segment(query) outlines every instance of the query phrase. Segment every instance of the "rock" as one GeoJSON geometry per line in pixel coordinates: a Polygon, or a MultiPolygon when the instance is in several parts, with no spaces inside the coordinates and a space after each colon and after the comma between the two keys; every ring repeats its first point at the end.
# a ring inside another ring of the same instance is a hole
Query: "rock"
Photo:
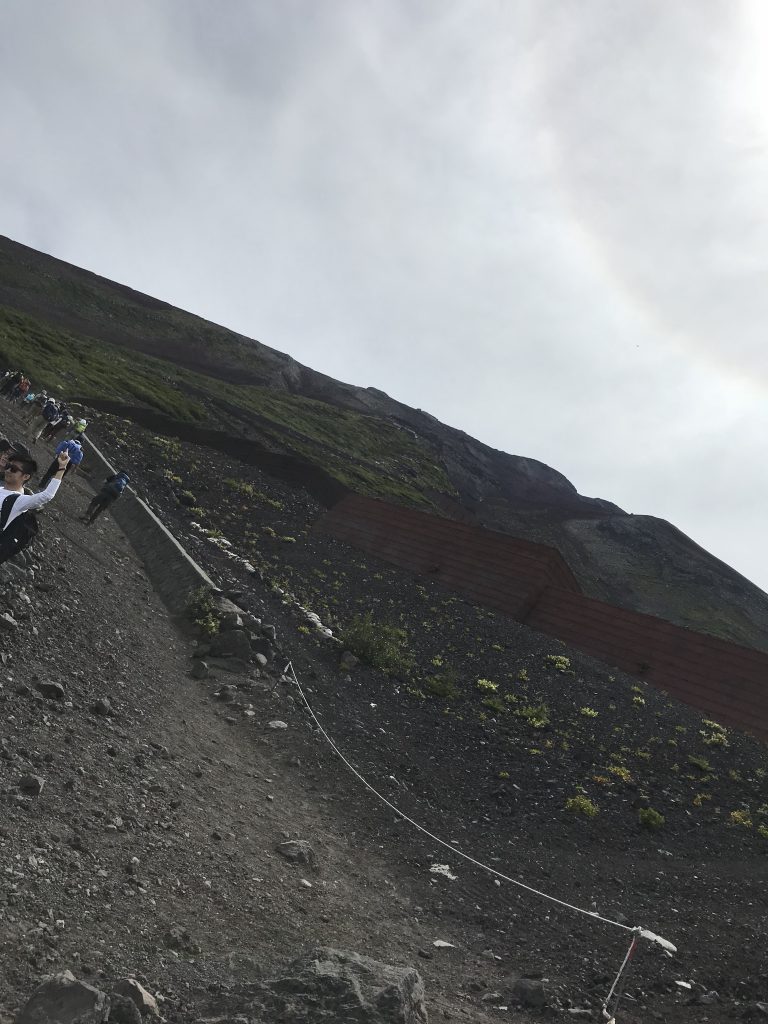
{"type": "Polygon", "coordinates": [[[214,637],[211,643],[211,654],[222,657],[238,657],[247,662],[251,655],[251,645],[247,632],[242,629],[232,629],[214,637]]]}
{"type": "Polygon", "coordinates": [[[91,711],[95,714],[104,717],[108,717],[113,713],[113,709],[111,703],[108,698],[99,698],[91,707],[91,711]]]}
{"type": "Polygon", "coordinates": [[[514,984],[512,988],[512,994],[514,998],[524,1006],[537,1007],[542,1007],[546,1005],[547,1001],[547,993],[545,987],[541,981],[528,978],[520,978],[514,984]]]}
{"type": "Polygon", "coordinates": [[[270,662],[274,656],[274,650],[270,641],[263,637],[257,637],[251,641],[251,650],[252,654],[261,654],[270,662]]]}
{"type": "Polygon", "coordinates": [[[202,660],[196,660],[189,674],[192,678],[202,679],[205,678],[209,675],[209,666],[207,662],[202,660]]]}
{"type": "MultiPolygon", "coordinates": [[[[263,983],[257,987],[257,1002],[265,1020],[326,1021],[356,1021],[368,1024],[426,1024],[427,1018],[424,989],[421,977],[415,969],[396,968],[358,954],[330,948],[318,948],[289,965],[278,978],[263,983]]],[[[249,1017],[261,1019],[257,1013],[248,1013],[249,1017]]]]}
{"type": "Polygon", "coordinates": [[[268,658],[261,652],[257,652],[252,655],[252,659],[255,664],[262,668],[267,666],[268,662],[268,658]]]}
{"type": "Polygon", "coordinates": [[[1,629],[7,632],[11,632],[18,628],[18,622],[7,612],[0,614],[0,629],[1,629]]]}
{"type": "Polygon", "coordinates": [[[757,1001],[757,1002],[748,1004],[743,1011],[743,1017],[749,1019],[759,1019],[768,1018],[768,1002],[757,1001]]]}
{"type": "Polygon", "coordinates": [[[339,666],[341,670],[347,672],[351,671],[359,665],[360,660],[353,652],[346,650],[341,655],[339,661],[339,666]]]}
{"type": "Polygon", "coordinates": [[[100,1024],[106,1020],[110,1005],[108,997],[102,992],[87,983],[76,980],[70,971],[66,971],[51,978],[38,987],[16,1018],[16,1024],[100,1024]]]}
{"type": "Polygon", "coordinates": [[[224,612],[220,617],[220,633],[243,628],[243,620],[241,615],[237,612],[224,612]]]}
{"type": "Polygon", "coordinates": [[[180,925],[172,925],[165,934],[165,943],[170,949],[179,950],[187,952],[198,952],[200,947],[194,941],[191,935],[187,929],[180,925]]]}
{"type": "Polygon", "coordinates": [[[297,863],[310,866],[314,866],[316,860],[314,851],[309,842],[305,840],[289,840],[276,845],[276,851],[287,860],[293,863],[297,863]]]}
{"type": "Polygon", "coordinates": [[[125,978],[117,982],[113,990],[116,994],[131,1000],[138,1008],[143,1016],[159,1016],[159,1010],[155,998],[134,978],[125,978]]]}
{"type": "Polygon", "coordinates": [[[220,688],[216,693],[216,697],[220,702],[229,703],[235,700],[237,697],[238,692],[236,686],[232,684],[227,684],[220,687],[220,688]]]}
{"type": "Polygon", "coordinates": [[[21,777],[17,784],[20,791],[28,795],[37,796],[41,794],[45,786],[45,781],[41,776],[29,774],[21,777]]]}
{"type": "Polygon", "coordinates": [[[206,657],[211,651],[210,644],[204,643],[199,643],[194,649],[192,653],[192,659],[201,659],[206,657]]]}
{"type": "Polygon", "coordinates": [[[288,728],[288,724],[280,720],[274,720],[267,723],[267,728],[274,730],[284,730],[288,728]]]}
{"type": "Polygon", "coordinates": [[[247,675],[251,669],[250,662],[238,657],[222,658],[216,658],[210,657],[206,659],[210,669],[218,669],[230,673],[247,675]]]}
{"type": "Polygon", "coordinates": [[[139,1009],[131,999],[117,995],[112,999],[108,1019],[109,1024],[141,1024],[142,1019],[141,1014],[139,1009]]]}
{"type": "Polygon", "coordinates": [[[35,688],[42,696],[53,700],[64,701],[66,696],[65,688],[62,684],[57,682],[40,680],[35,683],[35,688]]]}
{"type": "Polygon", "coordinates": [[[276,627],[270,624],[266,624],[261,626],[262,635],[270,640],[274,641],[276,638],[276,627]]]}

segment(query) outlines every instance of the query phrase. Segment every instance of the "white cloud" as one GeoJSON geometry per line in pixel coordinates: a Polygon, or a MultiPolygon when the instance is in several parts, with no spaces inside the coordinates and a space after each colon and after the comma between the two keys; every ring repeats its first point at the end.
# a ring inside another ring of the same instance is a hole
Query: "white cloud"
{"type": "Polygon", "coordinates": [[[768,489],[761,472],[768,366],[763,339],[768,213],[764,51],[768,22],[761,3],[694,0],[619,5],[605,0],[519,0],[504,4],[458,0],[285,1],[279,4],[84,0],[41,0],[0,11],[1,129],[10,144],[0,172],[0,208],[4,233],[234,327],[343,380],[380,387],[501,449],[544,460],[570,477],[581,490],[669,520],[763,586],[768,586],[768,557],[757,556],[768,489]]]}

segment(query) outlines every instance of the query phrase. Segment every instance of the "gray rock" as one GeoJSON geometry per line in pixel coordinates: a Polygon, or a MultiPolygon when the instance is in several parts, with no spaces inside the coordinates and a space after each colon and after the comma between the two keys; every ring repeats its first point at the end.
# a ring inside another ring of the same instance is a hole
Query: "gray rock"
{"type": "Polygon", "coordinates": [[[768,1002],[757,1001],[757,1002],[748,1004],[743,1011],[743,1017],[750,1019],[759,1019],[768,1018],[768,1002]]]}
{"type": "Polygon", "coordinates": [[[232,629],[213,637],[211,644],[211,653],[220,657],[237,657],[247,661],[251,655],[251,646],[248,635],[244,629],[232,629]]]}
{"type": "Polygon", "coordinates": [[[288,728],[288,724],[283,721],[279,720],[274,720],[267,723],[267,728],[274,730],[284,730],[288,728]]]}
{"type": "Polygon", "coordinates": [[[12,632],[18,627],[18,623],[10,613],[6,612],[0,614],[0,629],[1,629],[7,632],[12,632]]]}
{"type": "Polygon", "coordinates": [[[260,652],[256,652],[252,657],[253,662],[263,668],[267,666],[268,662],[268,658],[264,654],[260,652]]]}
{"type": "Polygon", "coordinates": [[[51,681],[40,680],[34,684],[37,691],[43,696],[49,699],[61,701],[65,700],[66,694],[64,686],[60,683],[51,681]]]}
{"type": "Polygon", "coordinates": [[[207,661],[209,668],[216,669],[229,673],[247,675],[250,671],[251,667],[250,662],[237,657],[221,658],[207,657],[207,661]]]}
{"type": "Polygon", "coordinates": [[[263,637],[255,637],[251,642],[251,652],[255,654],[261,654],[269,661],[271,661],[274,655],[274,650],[270,641],[263,637]]]}
{"type": "Polygon", "coordinates": [[[193,678],[201,679],[206,678],[209,674],[209,666],[207,662],[202,660],[195,661],[189,674],[193,678]]]}
{"type": "Polygon", "coordinates": [[[249,987],[251,999],[246,1016],[255,1019],[292,1021],[296,1024],[315,1024],[347,1021],[362,1024],[426,1024],[427,1020],[423,982],[416,969],[397,968],[358,954],[331,948],[318,948],[289,965],[278,977],[249,987]]]}
{"type": "Polygon", "coordinates": [[[101,698],[92,705],[91,709],[94,714],[105,717],[110,716],[113,712],[112,705],[108,698],[101,698]]]}
{"type": "Polygon", "coordinates": [[[16,1018],[16,1024],[102,1024],[107,1018],[110,1006],[108,997],[102,992],[87,983],[76,980],[70,971],[66,971],[49,979],[37,988],[16,1018]]]}
{"type": "Polygon", "coordinates": [[[243,629],[243,620],[241,615],[237,612],[226,612],[221,615],[219,628],[221,633],[237,629],[243,629]]]}
{"type": "Polygon", "coordinates": [[[528,978],[520,978],[514,984],[512,988],[512,995],[517,1001],[526,1006],[537,1007],[544,1007],[549,999],[544,985],[541,981],[528,978]]]}
{"type": "Polygon", "coordinates": [[[289,840],[276,845],[276,851],[287,860],[293,863],[297,863],[310,866],[314,865],[316,860],[314,850],[308,841],[304,840],[289,840]]]}
{"type": "Polygon", "coordinates": [[[108,1020],[109,1024],[141,1024],[142,1018],[140,1010],[132,1000],[126,997],[116,995],[111,999],[111,1003],[108,1020]]]}
{"type": "Polygon", "coordinates": [[[342,671],[348,672],[356,668],[360,660],[355,654],[350,651],[345,650],[341,655],[339,661],[339,666],[342,671]]]}
{"type": "Polygon", "coordinates": [[[237,698],[238,692],[236,686],[233,684],[227,684],[220,687],[216,694],[217,699],[225,703],[229,703],[233,701],[237,698]]]}
{"type": "Polygon", "coordinates": [[[159,1016],[159,1009],[155,998],[134,978],[124,978],[117,982],[113,990],[116,994],[132,1001],[139,1010],[142,1016],[150,1016],[155,1017],[159,1016]]]}
{"type": "Polygon", "coordinates": [[[21,792],[32,796],[39,796],[42,792],[45,786],[45,780],[40,776],[31,774],[27,774],[20,778],[17,785],[21,792]]]}
{"type": "Polygon", "coordinates": [[[269,624],[265,624],[261,626],[261,631],[263,636],[273,641],[276,639],[276,626],[269,624]]]}

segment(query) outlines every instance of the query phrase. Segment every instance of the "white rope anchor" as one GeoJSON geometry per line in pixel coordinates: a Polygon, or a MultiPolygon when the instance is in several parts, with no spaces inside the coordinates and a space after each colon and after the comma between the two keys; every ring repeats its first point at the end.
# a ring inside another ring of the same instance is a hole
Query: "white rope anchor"
{"type": "Polygon", "coordinates": [[[615,1014],[621,995],[621,979],[631,961],[640,937],[660,946],[670,955],[678,950],[675,945],[650,930],[637,926],[630,926],[561,900],[512,878],[476,859],[436,836],[406,814],[382,794],[377,791],[348,760],[334,742],[316,716],[301,686],[291,661],[286,664],[283,675],[289,671],[292,679],[310,716],[321,734],[334,752],[364,787],[409,824],[441,846],[484,871],[533,895],[538,896],[564,908],[631,933],[632,937],[631,943],[602,1007],[604,1017],[609,1024],[615,1024],[615,1014]],[[613,1000],[613,1016],[608,1008],[613,1000]]]}

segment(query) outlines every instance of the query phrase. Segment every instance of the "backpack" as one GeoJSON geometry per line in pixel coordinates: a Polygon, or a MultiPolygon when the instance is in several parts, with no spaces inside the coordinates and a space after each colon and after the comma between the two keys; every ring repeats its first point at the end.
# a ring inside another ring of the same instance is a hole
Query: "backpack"
{"type": "Polygon", "coordinates": [[[129,480],[123,475],[117,475],[113,480],[107,482],[104,489],[118,497],[122,494],[129,480]]]}
{"type": "Polygon", "coordinates": [[[31,509],[21,513],[8,525],[8,520],[15,504],[20,494],[7,495],[0,506],[0,564],[12,558],[30,544],[38,534],[38,524],[37,517],[31,509]]]}
{"type": "Polygon", "coordinates": [[[50,423],[59,415],[58,407],[53,403],[49,402],[43,407],[42,413],[45,419],[50,423]]]}

